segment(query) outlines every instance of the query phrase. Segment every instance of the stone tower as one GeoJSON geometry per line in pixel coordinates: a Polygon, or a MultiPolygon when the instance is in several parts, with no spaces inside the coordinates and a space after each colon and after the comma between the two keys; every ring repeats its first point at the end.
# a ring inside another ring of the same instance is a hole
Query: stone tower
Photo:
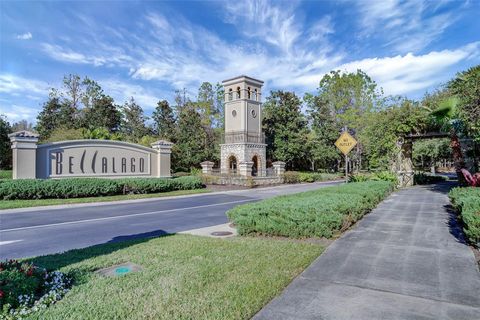
{"type": "Polygon", "coordinates": [[[261,88],[264,82],[245,75],[222,81],[225,92],[225,137],[224,142],[221,146],[221,163],[220,165],[222,174],[238,174],[244,176],[266,176],[266,145],[262,127],[261,88]]]}

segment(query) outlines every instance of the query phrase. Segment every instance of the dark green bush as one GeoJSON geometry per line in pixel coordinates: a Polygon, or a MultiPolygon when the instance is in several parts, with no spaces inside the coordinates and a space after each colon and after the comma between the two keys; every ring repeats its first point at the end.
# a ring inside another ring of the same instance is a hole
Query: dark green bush
{"type": "Polygon", "coordinates": [[[39,287],[43,284],[44,272],[36,268],[32,264],[26,263],[22,263],[15,260],[8,260],[10,261],[0,262],[0,289],[2,296],[0,299],[0,310],[3,310],[4,305],[8,305],[10,307],[15,308],[19,306],[18,297],[21,295],[35,295],[39,287]]]}
{"type": "Polygon", "coordinates": [[[0,170],[0,180],[7,179],[12,179],[12,170],[0,170]]]}
{"type": "Polygon", "coordinates": [[[449,192],[449,196],[453,205],[459,212],[464,225],[464,231],[469,241],[478,246],[480,245],[480,188],[470,187],[465,187],[463,188],[459,187],[453,189],[449,192]]]}
{"type": "Polygon", "coordinates": [[[85,178],[60,179],[56,180],[11,180],[0,183],[0,199],[8,200],[19,199],[67,198],[73,198],[103,196],[131,193],[155,193],[179,190],[188,190],[202,188],[203,185],[200,177],[195,177],[189,176],[171,179],[157,178],[137,178],[113,179],[85,178]]]}
{"type": "Polygon", "coordinates": [[[300,173],[296,171],[286,171],[284,174],[284,182],[287,183],[297,183],[301,182],[300,177],[300,173]]]}
{"type": "Polygon", "coordinates": [[[334,180],[340,178],[339,174],[326,173],[312,172],[299,172],[299,178],[300,182],[304,182],[311,183],[315,182],[324,181],[334,180]]]}
{"type": "Polygon", "coordinates": [[[350,175],[348,179],[349,182],[355,182],[376,181],[388,181],[397,184],[398,180],[397,176],[393,173],[388,171],[381,171],[383,172],[367,173],[358,173],[350,175]]]}
{"type": "Polygon", "coordinates": [[[417,185],[423,185],[436,183],[446,181],[447,179],[446,177],[442,176],[432,175],[424,173],[415,173],[414,176],[414,184],[417,185]]]}
{"type": "Polygon", "coordinates": [[[240,234],[261,234],[275,236],[284,236],[297,238],[312,237],[325,237],[329,238],[346,229],[372,209],[394,189],[394,183],[385,181],[371,181],[367,182],[344,184],[338,186],[319,189],[318,190],[264,200],[260,202],[235,207],[227,212],[229,219],[236,224],[240,234]]]}
{"type": "Polygon", "coordinates": [[[173,174],[174,177],[178,177],[189,176],[192,174],[190,172],[186,172],[180,171],[181,172],[177,172],[173,174]]]}
{"type": "Polygon", "coordinates": [[[121,193],[122,187],[118,182],[112,179],[80,178],[71,178],[73,179],[43,180],[11,180],[0,184],[0,198],[5,200],[20,199],[32,199],[55,198],[74,198],[96,196],[102,196],[113,195],[121,193]]]}
{"type": "Polygon", "coordinates": [[[166,192],[178,190],[187,190],[198,189],[203,187],[202,181],[200,177],[188,176],[185,176],[177,178],[172,179],[152,178],[130,178],[122,179],[118,181],[121,185],[124,193],[142,194],[153,193],[166,192]]]}

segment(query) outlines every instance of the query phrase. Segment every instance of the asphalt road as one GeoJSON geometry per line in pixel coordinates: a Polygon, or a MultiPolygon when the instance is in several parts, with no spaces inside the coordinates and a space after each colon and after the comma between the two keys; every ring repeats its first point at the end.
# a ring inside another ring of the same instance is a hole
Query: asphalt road
{"type": "Polygon", "coordinates": [[[335,184],[340,182],[318,183],[294,185],[284,185],[276,187],[187,196],[165,199],[149,199],[107,203],[91,204],[84,204],[8,210],[0,210],[0,259],[18,258],[35,256],[48,254],[105,243],[137,238],[143,238],[227,223],[226,211],[234,206],[275,196],[311,190],[335,184]]]}

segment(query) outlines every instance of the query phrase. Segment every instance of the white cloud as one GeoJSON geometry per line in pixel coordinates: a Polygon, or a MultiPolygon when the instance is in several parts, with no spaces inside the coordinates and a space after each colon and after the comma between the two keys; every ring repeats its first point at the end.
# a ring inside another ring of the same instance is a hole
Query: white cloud
{"type": "Polygon", "coordinates": [[[32,39],[33,36],[32,35],[30,32],[26,32],[28,33],[20,34],[16,35],[16,39],[23,40],[28,40],[32,39]]]}
{"type": "Polygon", "coordinates": [[[38,109],[14,104],[12,106],[6,107],[0,105],[0,115],[4,115],[8,118],[7,119],[11,124],[17,122],[21,120],[26,120],[30,122],[35,120],[38,113],[38,109]]]}
{"type": "Polygon", "coordinates": [[[43,51],[53,59],[63,62],[81,64],[91,64],[95,66],[99,66],[108,65],[106,66],[118,65],[125,66],[131,58],[128,56],[120,52],[120,50],[104,45],[100,44],[96,47],[100,48],[101,53],[97,53],[89,51],[90,54],[78,52],[74,50],[63,47],[59,45],[54,45],[47,43],[43,43],[41,46],[43,51]]]}
{"type": "Polygon", "coordinates": [[[386,46],[391,46],[399,52],[403,53],[421,50],[437,39],[450,26],[460,18],[461,11],[454,11],[438,10],[445,4],[440,2],[420,0],[409,0],[405,1],[395,0],[385,0],[381,1],[369,0],[364,1],[355,1],[359,14],[359,20],[361,28],[360,34],[364,37],[368,37],[377,38],[382,37],[388,40],[386,46]]]}
{"type": "Polygon", "coordinates": [[[112,96],[117,104],[122,104],[127,101],[132,97],[134,97],[137,103],[145,110],[151,110],[156,107],[157,102],[160,100],[165,99],[165,93],[160,91],[160,94],[152,92],[144,87],[139,85],[131,84],[122,81],[111,79],[106,79],[104,80],[98,81],[104,90],[108,95],[112,96]]]}
{"type": "Polygon", "coordinates": [[[371,58],[350,62],[339,66],[337,69],[354,72],[358,69],[361,69],[374,79],[384,89],[386,94],[399,95],[406,94],[414,91],[423,90],[447,80],[443,75],[445,71],[460,62],[470,59],[478,59],[480,56],[480,42],[476,42],[454,50],[433,51],[423,55],[415,55],[411,53],[391,57],[377,58],[371,58]]]}
{"type": "Polygon", "coordinates": [[[27,93],[32,94],[40,94],[45,95],[48,93],[49,85],[45,82],[37,80],[20,77],[15,75],[5,73],[0,75],[0,93],[13,94],[27,93]]]}
{"type": "Polygon", "coordinates": [[[88,19],[89,33],[76,37],[75,42],[65,42],[61,45],[45,43],[41,46],[45,53],[56,60],[71,63],[99,66],[113,66],[123,68],[132,79],[145,81],[141,85],[115,80],[99,81],[107,93],[121,103],[133,95],[144,108],[151,108],[160,99],[171,96],[172,88],[187,88],[193,95],[202,81],[218,82],[236,75],[247,74],[265,81],[265,89],[279,89],[294,90],[300,94],[314,90],[325,73],[335,69],[354,71],[359,67],[373,77],[388,94],[404,94],[428,88],[432,85],[443,81],[448,69],[473,56],[478,58],[478,43],[455,49],[422,53],[408,53],[410,49],[423,47],[440,35],[453,20],[447,11],[438,9],[443,5],[409,1],[366,1],[361,9],[361,21],[366,37],[378,32],[391,35],[389,44],[401,51],[390,56],[372,57],[356,61],[347,60],[347,53],[334,48],[330,41],[335,32],[335,26],[331,15],[319,16],[316,22],[307,24],[296,9],[296,3],[248,0],[222,3],[221,11],[225,21],[233,25],[239,33],[237,41],[219,35],[174,13],[167,15],[151,12],[141,17],[136,27],[129,30],[106,28],[95,21],[88,19]],[[156,90],[155,86],[162,88],[168,88],[169,92],[156,90]],[[436,12],[425,19],[425,13],[436,12]],[[411,35],[405,42],[401,37],[411,35]],[[158,91],[167,96],[158,96],[158,91]]]}

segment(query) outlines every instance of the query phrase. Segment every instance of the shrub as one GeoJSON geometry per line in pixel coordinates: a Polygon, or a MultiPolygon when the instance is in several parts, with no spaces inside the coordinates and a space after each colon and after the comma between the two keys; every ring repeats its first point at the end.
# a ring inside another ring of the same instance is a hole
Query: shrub
{"type": "Polygon", "coordinates": [[[193,176],[198,176],[202,174],[202,169],[198,168],[191,168],[190,171],[190,175],[193,176]]]}
{"type": "Polygon", "coordinates": [[[299,178],[300,182],[304,182],[311,183],[316,181],[315,179],[317,178],[315,174],[315,173],[304,172],[300,172],[299,174],[299,178]]]}
{"type": "Polygon", "coordinates": [[[189,176],[192,174],[190,172],[186,172],[180,171],[181,172],[177,172],[173,174],[174,177],[178,177],[189,176]]]}
{"type": "Polygon", "coordinates": [[[61,299],[69,290],[71,283],[69,277],[58,271],[53,272],[49,272],[30,263],[13,260],[10,260],[0,263],[0,281],[1,285],[0,294],[0,318],[5,319],[22,319],[27,315],[41,308],[44,308],[53,303],[61,299]]]}
{"type": "Polygon", "coordinates": [[[122,189],[121,185],[115,180],[111,179],[79,178],[73,178],[71,179],[45,180],[11,180],[0,184],[0,198],[5,200],[20,199],[64,198],[74,198],[94,196],[103,196],[119,194],[122,189]]]}
{"type": "Polygon", "coordinates": [[[7,179],[12,179],[12,170],[0,170],[0,180],[7,179]]]}
{"type": "Polygon", "coordinates": [[[118,180],[116,181],[120,184],[124,194],[140,194],[157,193],[173,191],[180,190],[189,190],[202,188],[203,186],[202,180],[199,177],[187,176],[172,179],[158,178],[127,178],[118,180]]]}
{"type": "Polygon", "coordinates": [[[480,188],[470,187],[466,187],[462,188],[458,187],[451,190],[449,194],[452,204],[459,212],[464,225],[464,232],[470,242],[478,246],[480,245],[480,188]]]}
{"type": "Polygon", "coordinates": [[[359,173],[355,174],[349,175],[348,180],[350,182],[363,182],[370,181],[372,177],[372,175],[370,174],[362,173],[359,173]]]}
{"type": "Polygon", "coordinates": [[[204,187],[200,177],[187,176],[172,179],[158,178],[135,178],[113,179],[85,178],[60,179],[56,180],[10,180],[0,183],[0,199],[8,200],[19,199],[67,198],[73,198],[103,196],[131,193],[143,193],[141,194],[164,192],[179,190],[190,190],[204,187]]]}
{"type": "Polygon", "coordinates": [[[237,225],[239,233],[243,235],[250,234],[261,234],[275,236],[284,236],[297,238],[312,237],[325,237],[329,238],[346,229],[374,207],[394,189],[394,183],[385,181],[371,181],[367,182],[346,184],[292,195],[276,197],[258,202],[235,207],[227,212],[229,219],[237,225]]]}
{"type": "Polygon", "coordinates": [[[218,184],[221,178],[218,176],[212,175],[202,174],[201,177],[203,184],[207,185],[218,184]]]}
{"type": "Polygon", "coordinates": [[[442,176],[432,175],[424,173],[415,173],[414,176],[414,184],[416,185],[420,185],[431,184],[446,181],[447,179],[446,177],[442,176]]]}
{"type": "Polygon", "coordinates": [[[299,181],[302,182],[312,183],[314,182],[323,181],[334,180],[339,178],[339,174],[324,173],[314,172],[299,172],[299,181]]]}
{"type": "Polygon", "coordinates": [[[296,171],[286,171],[284,174],[284,182],[287,183],[297,183],[301,182],[300,177],[300,173],[296,171]]]}
{"type": "Polygon", "coordinates": [[[386,181],[394,183],[395,185],[398,183],[398,179],[396,175],[396,174],[393,173],[388,171],[381,171],[383,172],[367,173],[359,173],[350,175],[348,179],[349,182],[356,182],[377,181],[386,181]]]}
{"type": "Polygon", "coordinates": [[[186,176],[177,178],[173,179],[169,179],[171,180],[174,186],[174,190],[188,190],[199,189],[204,187],[204,185],[200,176],[186,176]]]}

